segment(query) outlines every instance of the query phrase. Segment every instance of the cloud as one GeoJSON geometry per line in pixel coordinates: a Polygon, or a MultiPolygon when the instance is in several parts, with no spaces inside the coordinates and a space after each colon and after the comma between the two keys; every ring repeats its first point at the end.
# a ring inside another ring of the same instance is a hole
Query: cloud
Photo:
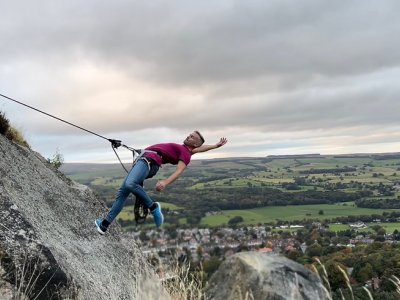
{"type": "Polygon", "coordinates": [[[135,73],[139,65],[146,80],[157,80],[162,83],[189,84],[263,76],[267,74],[278,75],[317,73],[321,75],[340,75],[368,71],[398,63],[399,55],[397,50],[400,42],[395,37],[399,30],[396,12],[400,5],[397,1],[387,1],[383,4],[365,0],[362,6],[355,2],[349,3],[314,1],[294,3],[290,1],[203,1],[199,3],[192,1],[177,1],[169,4],[164,1],[140,2],[120,1],[110,2],[86,1],[84,6],[80,1],[65,1],[55,4],[50,1],[40,1],[36,4],[17,1],[5,7],[2,35],[10,41],[4,51],[20,58],[27,55],[52,59],[74,59],[78,54],[125,68],[135,73]]]}
{"type": "MultiPolygon", "coordinates": [[[[221,135],[231,136],[230,148],[233,154],[243,154],[241,149],[250,148],[256,154],[269,153],[269,149],[287,152],[294,151],[349,151],[368,148],[383,149],[397,138],[393,133],[396,128],[400,106],[398,80],[400,69],[398,1],[369,1],[345,3],[310,0],[299,2],[285,0],[263,1],[182,1],[168,2],[159,0],[150,2],[121,0],[112,2],[86,1],[40,1],[32,2],[16,0],[3,5],[0,26],[0,65],[1,92],[66,120],[104,135],[129,137],[128,131],[135,136],[146,134],[139,144],[158,142],[160,132],[166,137],[179,141],[193,128],[199,129],[215,140],[221,135]]],[[[77,129],[11,103],[6,103],[2,99],[0,106],[21,129],[40,147],[48,141],[52,148],[58,145],[72,152],[73,148],[62,142],[80,135],[77,129]]],[[[387,150],[397,148],[392,143],[387,150]]]]}

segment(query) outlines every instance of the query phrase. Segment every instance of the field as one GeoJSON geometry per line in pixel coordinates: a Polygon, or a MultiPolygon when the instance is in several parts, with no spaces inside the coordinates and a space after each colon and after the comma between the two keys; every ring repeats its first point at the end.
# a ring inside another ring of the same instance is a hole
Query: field
{"type": "MultiPolygon", "coordinates": [[[[400,231],[400,223],[370,223],[365,225],[369,226],[367,227],[369,228],[358,230],[358,231],[362,232],[366,231],[370,231],[372,226],[377,225],[378,225],[384,228],[387,233],[392,233],[396,230],[400,231]]],[[[330,224],[329,226],[329,230],[334,232],[343,231],[350,229],[350,225],[344,224],[330,224]]]]}
{"type": "MultiPolygon", "coordinates": [[[[381,214],[384,212],[396,211],[394,210],[368,209],[354,207],[354,203],[342,203],[344,204],[324,205],[310,205],[288,206],[283,207],[279,206],[266,207],[246,210],[230,210],[222,211],[221,214],[209,216],[202,218],[201,225],[209,227],[225,226],[232,217],[241,216],[244,220],[240,225],[254,225],[268,223],[272,223],[276,224],[277,221],[289,221],[293,223],[306,219],[322,220],[345,216],[356,216],[376,214],[381,214]],[[319,215],[320,211],[323,211],[323,215],[319,215]]],[[[133,221],[133,206],[126,206],[118,217],[118,219],[126,221],[129,220],[133,221]]],[[[400,223],[379,223],[389,234],[396,229],[400,231],[400,223]]],[[[350,229],[350,226],[346,224],[329,224],[329,230],[335,232],[350,229]]],[[[180,208],[174,205],[162,203],[162,207],[172,210],[179,210],[180,208]]],[[[146,224],[152,224],[151,217],[148,217],[146,224]]],[[[182,219],[180,224],[186,224],[186,220],[182,219]]],[[[168,217],[166,217],[166,224],[168,224],[168,217]]],[[[372,223],[369,225],[376,225],[376,223],[372,223]]]]}
{"type": "Polygon", "coordinates": [[[392,211],[390,210],[359,208],[350,203],[346,203],[346,205],[340,204],[329,205],[325,204],[319,205],[277,206],[268,207],[246,210],[242,210],[222,211],[222,214],[204,217],[202,220],[202,225],[217,226],[227,224],[230,219],[236,216],[241,216],[244,220],[243,224],[274,223],[278,221],[300,221],[304,219],[309,219],[322,220],[345,216],[355,216],[364,215],[381,214],[385,211],[392,211]],[[323,210],[323,215],[319,214],[323,210]]]}
{"type": "MultiPolygon", "coordinates": [[[[241,158],[206,160],[193,160],[190,166],[179,180],[185,182],[185,189],[202,189],[212,187],[218,187],[231,188],[249,186],[259,186],[263,185],[281,189],[283,183],[293,183],[295,178],[302,177],[306,178],[310,187],[341,183],[345,184],[356,183],[373,185],[377,184],[392,185],[397,182],[400,186],[400,158],[394,159],[374,159],[372,155],[359,157],[355,156],[349,158],[345,156],[325,156],[309,158],[307,156],[294,158],[241,158]],[[330,171],[339,168],[354,168],[354,171],[337,173],[330,171]],[[327,169],[327,172],[306,174],[311,170],[315,171],[327,169]],[[190,180],[190,184],[186,183],[190,180]]],[[[102,165],[98,164],[67,164],[60,169],[73,180],[93,186],[109,187],[113,189],[118,188],[126,174],[119,164],[102,165]]],[[[173,166],[167,165],[162,167],[155,179],[165,178],[174,170],[173,166]]],[[[400,190],[396,190],[396,195],[400,197],[400,190]]],[[[124,164],[129,167],[129,163],[124,164]]]]}
{"type": "MultiPolygon", "coordinates": [[[[181,207],[180,224],[186,224],[188,216],[201,213],[200,225],[217,226],[227,224],[230,219],[240,215],[244,220],[243,224],[271,223],[279,221],[300,221],[304,219],[322,220],[345,216],[370,215],[379,215],[390,209],[367,208],[357,207],[353,204],[345,203],[340,199],[335,203],[312,205],[289,205],[292,198],[301,193],[311,192],[330,193],[337,191],[349,195],[362,191],[370,192],[363,199],[374,202],[390,200],[394,203],[400,198],[400,153],[391,154],[319,155],[273,156],[254,158],[234,158],[203,160],[193,160],[182,176],[164,191],[160,194],[154,191],[155,182],[169,176],[174,170],[174,166],[169,165],[163,166],[155,177],[145,181],[145,188],[154,199],[163,203],[163,208],[175,209],[173,205],[181,207]],[[257,194],[257,188],[271,189],[285,193],[286,204],[279,204],[285,206],[275,206],[263,201],[270,198],[257,194]],[[241,201],[245,202],[252,201],[253,209],[239,209],[241,201]],[[217,216],[208,214],[219,210],[217,216]],[[232,201],[232,197],[236,197],[236,202],[232,201]]],[[[109,165],[87,164],[67,164],[60,169],[72,179],[90,187],[104,200],[110,205],[115,197],[115,193],[126,174],[119,164],[109,165]]],[[[129,220],[133,218],[133,208],[128,205],[118,217],[122,220],[129,220]]],[[[400,211],[398,206],[395,211],[400,211]]]]}

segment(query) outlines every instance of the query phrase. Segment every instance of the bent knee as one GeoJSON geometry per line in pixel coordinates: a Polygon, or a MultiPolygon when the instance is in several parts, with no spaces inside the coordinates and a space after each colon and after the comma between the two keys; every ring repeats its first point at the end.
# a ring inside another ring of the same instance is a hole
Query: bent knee
{"type": "Polygon", "coordinates": [[[130,182],[132,183],[125,183],[124,188],[125,188],[133,192],[137,190],[138,189],[142,188],[142,185],[140,183],[134,182],[130,182]]]}

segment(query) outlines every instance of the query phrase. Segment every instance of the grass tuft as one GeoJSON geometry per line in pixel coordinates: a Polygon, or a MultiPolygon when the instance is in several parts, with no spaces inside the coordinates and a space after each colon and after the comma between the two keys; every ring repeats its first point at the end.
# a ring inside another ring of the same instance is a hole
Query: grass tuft
{"type": "Polygon", "coordinates": [[[11,141],[28,148],[30,148],[30,146],[23,136],[23,134],[18,130],[10,125],[10,120],[6,117],[5,113],[0,111],[0,134],[3,135],[11,141]]]}
{"type": "Polygon", "coordinates": [[[351,286],[350,280],[347,274],[347,272],[338,265],[337,267],[343,275],[343,276],[345,279],[346,284],[349,290],[350,290],[350,295],[351,293],[352,300],[354,300],[354,296],[352,287],[351,286]]]}
{"type": "Polygon", "coordinates": [[[364,286],[362,287],[364,291],[365,290],[368,295],[370,300],[373,300],[373,297],[370,291],[364,286]]]}
{"type": "MultiPolygon", "coordinates": [[[[326,286],[328,291],[329,291],[330,295],[332,295],[332,291],[331,286],[329,281],[327,272],[325,267],[321,262],[318,257],[313,257],[313,258],[318,264],[321,268],[323,272],[322,276],[323,282],[326,286]]],[[[321,278],[321,277],[318,271],[313,264],[314,267],[317,271],[318,276],[321,278]]]]}
{"type": "Polygon", "coordinates": [[[391,278],[388,279],[394,284],[396,288],[396,292],[400,295],[400,279],[397,277],[393,275],[392,274],[391,278]]]}
{"type": "Polygon", "coordinates": [[[180,264],[176,263],[171,267],[164,272],[161,279],[164,286],[172,299],[177,300],[185,300],[187,299],[200,300],[204,299],[204,295],[203,291],[204,273],[201,269],[194,272],[190,270],[190,264],[180,264]]]}
{"type": "Polygon", "coordinates": [[[5,114],[5,113],[0,111],[0,134],[5,135],[8,130],[10,126],[9,120],[8,119],[5,114]]]}
{"type": "Polygon", "coordinates": [[[30,146],[23,136],[23,134],[18,130],[13,127],[9,127],[9,128],[5,135],[8,139],[20,145],[25,147],[30,148],[30,146]]]}

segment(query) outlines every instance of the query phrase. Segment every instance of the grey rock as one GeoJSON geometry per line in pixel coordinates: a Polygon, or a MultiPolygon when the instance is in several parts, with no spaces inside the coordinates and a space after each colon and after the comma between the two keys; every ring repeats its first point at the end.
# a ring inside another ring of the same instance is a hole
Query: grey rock
{"type": "Polygon", "coordinates": [[[255,252],[243,252],[234,255],[226,259],[210,279],[206,291],[206,299],[220,300],[233,299],[243,300],[245,299],[286,300],[290,299],[295,300],[326,300],[331,299],[330,295],[321,282],[319,277],[301,265],[282,256],[271,254],[255,252]]]}
{"type": "MultiPolygon", "coordinates": [[[[10,283],[13,287],[14,292],[19,290],[20,299],[25,295],[29,298],[44,299],[136,299],[141,292],[140,282],[145,278],[154,282],[158,281],[133,239],[125,238],[117,224],[113,224],[105,236],[98,235],[93,221],[107,211],[105,204],[98,200],[90,190],[75,183],[53,168],[43,157],[31,150],[15,144],[0,135],[0,270],[3,270],[0,282],[0,289],[5,286],[0,295],[10,293],[10,283]]],[[[165,294],[160,286],[157,295],[165,294]]]]}

